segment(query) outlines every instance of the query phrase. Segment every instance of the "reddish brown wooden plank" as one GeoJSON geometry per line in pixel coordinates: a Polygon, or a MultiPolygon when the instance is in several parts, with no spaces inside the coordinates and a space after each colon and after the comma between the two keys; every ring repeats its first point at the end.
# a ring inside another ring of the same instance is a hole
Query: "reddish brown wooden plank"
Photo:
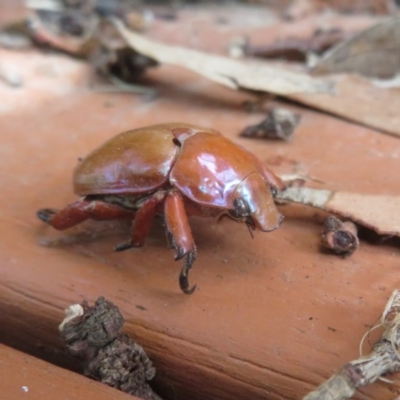
{"type": "Polygon", "coordinates": [[[121,392],[107,386],[91,380],[73,372],[66,370],[1,344],[0,345],[0,390],[2,399],[13,400],[27,399],[32,400],[54,399],[77,400],[85,399],[108,400],[140,400],[137,398],[121,392]]]}
{"type": "MultiPolygon", "coordinates": [[[[1,232],[0,255],[0,339],[65,365],[67,361],[57,330],[64,308],[85,298],[92,301],[102,294],[119,306],[126,320],[126,331],[140,343],[154,361],[160,393],[174,399],[298,399],[350,359],[357,357],[359,341],[366,330],[377,318],[398,280],[400,249],[390,244],[378,246],[362,241],[360,248],[351,258],[343,259],[319,252],[320,214],[314,219],[314,211],[299,207],[280,207],[286,219],[279,230],[269,233],[258,233],[251,239],[246,228],[231,221],[218,222],[193,218],[190,222],[200,254],[191,275],[191,283],[198,283],[198,291],[190,297],[180,293],[177,281],[181,264],[173,262],[173,252],[167,249],[163,224],[156,224],[145,247],[117,254],[112,251],[114,245],[125,240],[129,231],[127,225],[93,223],[65,232],[56,232],[35,217],[36,210],[43,207],[61,207],[77,198],[72,193],[71,176],[78,159],[115,133],[143,125],[180,120],[216,128],[272,164],[301,165],[308,174],[325,182],[325,187],[363,193],[399,195],[398,174],[399,140],[325,115],[302,110],[303,118],[292,144],[239,139],[237,135],[243,127],[261,120],[263,114],[247,114],[241,107],[241,102],[252,97],[231,91],[174,68],[162,67],[148,76],[160,91],[159,98],[149,103],[135,97],[88,92],[82,82],[87,82],[70,66],[76,62],[31,52],[26,54],[26,85],[19,90],[0,86],[1,111],[0,180],[1,184],[0,207],[1,232]],[[28,68],[34,56],[40,57],[34,68],[28,68]],[[50,75],[43,74],[43,66],[50,66],[50,75]]],[[[387,384],[379,383],[367,389],[369,397],[390,400],[395,396],[387,384]]],[[[13,55],[20,65],[23,54],[13,55]]],[[[367,398],[366,394],[357,394],[359,399],[367,398]]]]}

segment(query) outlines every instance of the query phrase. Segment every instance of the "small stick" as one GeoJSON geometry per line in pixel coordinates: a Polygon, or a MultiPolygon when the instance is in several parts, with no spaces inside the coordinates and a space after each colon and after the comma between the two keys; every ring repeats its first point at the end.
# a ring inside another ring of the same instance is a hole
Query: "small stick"
{"type": "Polygon", "coordinates": [[[359,244],[356,225],[350,221],[343,222],[335,216],[330,216],[325,221],[321,237],[321,241],[324,247],[332,250],[337,254],[346,256],[350,256],[357,248],[359,244]]]}
{"type": "Polygon", "coordinates": [[[381,337],[372,347],[371,353],[348,363],[338,372],[321,385],[314,391],[305,396],[302,400],[343,400],[351,398],[357,389],[370,384],[381,378],[381,376],[390,373],[395,373],[400,371],[400,355],[398,348],[400,341],[400,290],[395,290],[392,294],[388,302],[382,315],[381,323],[385,330],[381,337]]]}

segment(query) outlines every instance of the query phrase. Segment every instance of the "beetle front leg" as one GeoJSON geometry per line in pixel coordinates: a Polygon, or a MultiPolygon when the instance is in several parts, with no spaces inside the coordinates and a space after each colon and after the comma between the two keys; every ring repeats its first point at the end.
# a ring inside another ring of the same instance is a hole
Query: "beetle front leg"
{"type": "Polygon", "coordinates": [[[173,245],[177,252],[175,259],[176,260],[182,259],[185,255],[186,257],[185,263],[180,273],[179,282],[181,290],[186,294],[192,294],[196,288],[196,285],[189,289],[189,280],[188,278],[189,272],[196,258],[197,252],[191,232],[183,202],[179,192],[172,191],[167,196],[164,206],[165,221],[167,226],[168,232],[172,237],[173,245]]]}
{"type": "Polygon", "coordinates": [[[145,200],[144,202],[137,212],[134,219],[131,230],[131,240],[128,242],[119,244],[115,247],[115,251],[123,251],[135,247],[141,247],[143,246],[148,235],[155,217],[158,205],[163,197],[161,198],[155,195],[145,200]]]}
{"type": "Polygon", "coordinates": [[[92,219],[100,221],[117,219],[134,218],[134,212],[126,210],[120,206],[103,202],[98,200],[79,200],[67,206],[63,210],[46,209],[42,209],[37,212],[38,218],[52,226],[58,230],[64,230],[74,226],[88,219],[92,219]]]}

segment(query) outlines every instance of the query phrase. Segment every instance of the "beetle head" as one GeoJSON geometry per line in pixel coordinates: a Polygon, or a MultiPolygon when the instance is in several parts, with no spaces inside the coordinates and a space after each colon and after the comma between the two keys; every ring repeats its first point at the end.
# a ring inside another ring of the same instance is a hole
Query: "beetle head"
{"type": "Polygon", "coordinates": [[[271,231],[279,227],[282,222],[283,217],[276,208],[271,190],[267,185],[262,177],[259,173],[252,173],[239,184],[234,192],[233,209],[228,212],[233,218],[242,220],[252,229],[256,228],[262,231],[271,231]]]}

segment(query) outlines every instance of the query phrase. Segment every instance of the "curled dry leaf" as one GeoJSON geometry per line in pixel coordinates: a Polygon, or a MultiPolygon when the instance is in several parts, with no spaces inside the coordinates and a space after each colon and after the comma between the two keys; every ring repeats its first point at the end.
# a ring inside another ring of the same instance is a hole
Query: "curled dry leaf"
{"type": "Polygon", "coordinates": [[[281,200],[295,202],[312,206],[343,217],[375,231],[380,235],[395,236],[400,236],[400,196],[374,195],[361,194],[346,192],[336,192],[328,190],[321,190],[309,188],[300,188],[290,187],[277,194],[276,199],[281,200]]]}
{"type": "Polygon", "coordinates": [[[390,18],[371,27],[363,31],[349,39],[339,44],[327,52],[316,65],[312,68],[311,72],[315,74],[354,72],[365,76],[379,78],[390,78],[400,72],[400,18],[390,18]]]}
{"type": "Polygon", "coordinates": [[[281,95],[286,95],[290,93],[314,93],[329,92],[333,90],[332,82],[311,77],[304,73],[297,73],[263,63],[230,59],[230,58],[206,53],[182,47],[163,44],[130,30],[120,20],[113,18],[112,22],[126,41],[134,50],[161,63],[180,66],[201,74],[209,79],[234,89],[244,88],[253,90],[264,91],[281,95]]]}

